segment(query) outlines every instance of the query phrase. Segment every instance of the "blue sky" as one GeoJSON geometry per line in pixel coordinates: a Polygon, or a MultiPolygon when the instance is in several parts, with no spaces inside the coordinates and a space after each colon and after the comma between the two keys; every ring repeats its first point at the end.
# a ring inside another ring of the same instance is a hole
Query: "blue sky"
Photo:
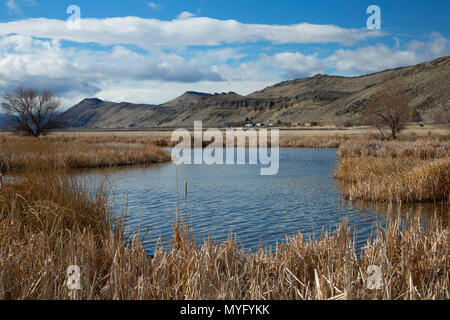
{"type": "Polygon", "coordinates": [[[20,84],[51,88],[61,97],[65,108],[84,98],[95,96],[105,100],[144,103],[162,103],[190,90],[212,92],[234,91],[244,95],[281,81],[322,73],[354,76],[422,62],[450,54],[450,25],[449,21],[450,1],[444,0],[414,1],[317,0],[313,1],[198,0],[194,1],[140,0],[117,1],[13,0],[0,0],[0,91],[8,90],[20,84]],[[381,30],[367,30],[366,22],[370,15],[365,12],[369,5],[378,5],[381,10],[381,30]],[[70,15],[65,12],[70,5],[77,5],[81,12],[80,29],[70,28],[66,22],[70,15]]]}

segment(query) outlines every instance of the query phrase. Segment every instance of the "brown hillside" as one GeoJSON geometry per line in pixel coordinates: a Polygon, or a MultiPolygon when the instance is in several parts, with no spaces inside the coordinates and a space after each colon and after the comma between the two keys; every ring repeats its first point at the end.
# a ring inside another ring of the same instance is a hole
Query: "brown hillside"
{"type": "Polygon", "coordinates": [[[189,92],[161,106],[106,102],[96,99],[88,99],[84,100],[67,111],[65,116],[70,126],[81,128],[137,128],[172,127],[192,127],[194,120],[203,120],[205,126],[216,127],[241,124],[247,120],[266,123],[278,121],[295,124],[313,121],[332,123],[347,120],[360,121],[362,108],[382,89],[383,80],[393,77],[399,77],[405,85],[405,94],[412,110],[417,110],[426,122],[430,122],[436,112],[440,111],[439,97],[450,99],[450,55],[427,63],[356,77],[346,77],[323,75],[283,82],[245,96],[234,93],[209,95],[203,93],[189,92]]]}

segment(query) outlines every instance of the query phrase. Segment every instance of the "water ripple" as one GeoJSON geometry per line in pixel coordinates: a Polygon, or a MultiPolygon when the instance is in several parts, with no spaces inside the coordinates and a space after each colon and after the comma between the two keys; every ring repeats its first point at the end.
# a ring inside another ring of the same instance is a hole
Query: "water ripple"
{"type": "Polygon", "coordinates": [[[347,218],[354,229],[357,249],[366,244],[367,237],[374,234],[377,221],[383,223],[385,216],[384,211],[373,208],[359,208],[340,199],[340,192],[332,177],[332,170],[337,161],[335,149],[280,149],[280,173],[275,176],[260,176],[258,166],[215,166],[197,165],[177,167],[170,165],[118,170],[112,173],[110,177],[113,187],[111,191],[117,202],[125,198],[128,213],[127,220],[127,232],[134,233],[139,228],[144,231],[148,226],[150,232],[144,242],[145,247],[151,254],[160,236],[164,245],[168,244],[171,238],[173,222],[176,217],[177,191],[177,173],[178,182],[180,214],[184,216],[186,207],[197,240],[205,239],[210,235],[219,240],[223,240],[230,233],[236,234],[240,242],[248,249],[257,249],[260,242],[265,246],[275,245],[279,241],[283,241],[286,235],[294,235],[300,230],[306,237],[318,236],[322,230],[334,230],[338,223],[347,218]],[[188,181],[188,198],[186,203],[184,197],[184,182],[188,181]]]}

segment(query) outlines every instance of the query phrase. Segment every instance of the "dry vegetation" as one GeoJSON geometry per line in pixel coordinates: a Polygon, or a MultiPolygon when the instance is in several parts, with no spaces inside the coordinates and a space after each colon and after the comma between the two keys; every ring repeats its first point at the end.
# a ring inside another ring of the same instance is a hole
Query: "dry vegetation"
{"type": "Polygon", "coordinates": [[[335,171],[335,176],[342,181],[342,189],[345,196],[351,200],[361,199],[375,201],[414,202],[437,201],[450,201],[450,141],[436,139],[422,139],[408,142],[390,141],[350,141],[341,145],[338,154],[340,158],[339,164],[335,171]]]}
{"type": "MultiPolygon", "coordinates": [[[[18,138],[0,137],[2,167],[10,171],[10,177],[0,190],[0,299],[316,299],[450,299],[450,266],[449,229],[435,219],[426,225],[421,224],[418,217],[402,227],[398,219],[392,219],[359,253],[355,251],[351,229],[343,222],[334,234],[324,233],[320,240],[304,239],[301,234],[288,238],[274,248],[261,248],[258,252],[249,253],[238,247],[237,241],[231,238],[220,243],[210,239],[201,244],[195,243],[189,229],[180,220],[174,227],[172,246],[166,248],[156,247],[154,257],[149,257],[142,246],[139,234],[128,240],[123,233],[122,220],[114,217],[112,208],[108,206],[107,191],[102,186],[94,188],[87,182],[73,179],[67,173],[66,168],[109,165],[130,164],[136,161],[163,161],[167,155],[154,145],[157,141],[134,137],[100,137],[83,138],[62,137],[34,140],[18,138]],[[67,269],[71,265],[81,266],[82,289],[74,294],[66,287],[67,269]],[[368,275],[367,269],[371,264],[382,267],[383,284],[380,290],[367,290],[368,275]]],[[[375,176],[381,176],[389,182],[390,175],[399,175],[408,188],[435,196],[449,186],[448,142],[437,140],[426,140],[415,142],[372,142],[349,139],[340,148],[341,164],[336,173],[356,183],[368,175],[367,184],[380,181],[375,176]]],[[[309,142],[324,145],[325,141],[311,136],[309,142]]],[[[407,191],[406,196],[417,198],[417,194],[407,191]]],[[[164,145],[165,141],[162,137],[159,145],[164,145]]]]}
{"type": "Polygon", "coordinates": [[[337,148],[344,142],[352,138],[347,136],[341,136],[337,134],[336,135],[324,136],[316,135],[312,136],[294,137],[290,137],[280,138],[280,147],[284,147],[315,148],[337,148]]]}
{"type": "Polygon", "coordinates": [[[301,234],[287,239],[271,250],[265,248],[253,253],[247,253],[238,248],[237,242],[231,238],[224,242],[206,241],[201,245],[196,244],[187,228],[180,222],[175,225],[172,245],[168,248],[157,247],[153,258],[148,256],[142,246],[138,235],[128,241],[124,236],[120,221],[114,219],[107,204],[106,191],[101,187],[93,193],[86,192],[88,185],[70,178],[64,171],[37,172],[15,177],[12,182],[0,189],[0,298],[9,299],[265,299],[450,299],[449,230],[434,220],[425,227],[416,219],[402,229],[398,220],[394,220],[361,250],[360,259],[354,249],[351,231],[344,222],[334,234],[325,234],[318,240],[304,239],[301,234]],[[82,289],[74,295],[65,286],[67,268],[71,265],[81,266],[82,289]],[[383,271],[383,287],[379,290],[367,290],[368,272],[369,265],[379,265],[383,271]]]}
{"type": "Polygon", "coordinates": [[[43,138],[39,139],[31,138],[7,136],[0,136],[0,167],[2,172],[19,171],[27,168],[31,170],[40,169],[88,168],[93,167],[105,167],[140,164],[163,162],[170,160],[170,154],[166,152],[150,140],[133,138],[103,137],[95,137],[75,138],[59,137],[43,138]]]}
{"type": "MultiPolygon", "coordinates": [[[[378,130],[363,127],[340,129],[332,127],[325,127],[323,128],[285,129],[280,129],[280,139],[279,143],[280,147],[317,148],[339,148],[342,143],[349,141],[360,141],[362,138],[366,140],[380,140],[381,137],[378,130]]],[[[110,139],[123,142],[144,143],[148,143],[163,147],[173,147],[177,143],[170,141],[172,130],[151,130],[147,131],[95,131],[73,132],[59,132],[54,134],[54,137],[70,139],[84,139],[102,141],[110,139]]],[[[416,126],[410,126],[399,134],[398,141],[414,141],[420,139],[429,138],[450,139],[450,130],[437,126],[426,126],[424,129],[416,126]]],[[[210,142],[204,140],[204,146],[207,146],[210,142]]],[[[270,144],[270,134],[268,143],[270,144]]],[[[226,128],[221,131],[225,132],[226,128]]],[[[258,130],[253,128],[250,130],[258,130]]]]}

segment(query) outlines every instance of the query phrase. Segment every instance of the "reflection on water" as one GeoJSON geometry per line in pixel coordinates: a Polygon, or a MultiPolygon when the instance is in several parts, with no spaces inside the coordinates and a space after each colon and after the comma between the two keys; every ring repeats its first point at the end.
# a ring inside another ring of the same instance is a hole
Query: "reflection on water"
{"type": "Polygon", "coordinates": [[[450,227],[450,206],[446,203],[442,201],[438,202],[414,203],[415,204],[402,203],[398,204],[388,203],[376,203],[368,201],[353,201],[352,204],[357,207],[363,210],[371,210],[378,213],[379,217],[383,217],[384,220],[389,217],[395,218],[401,216],[402,218],[419,217],[422,225],[426,225],[431,219],[436,218],[443,226],[450,227]]]}
{"type": "MultiPolygon", "coordinates": [[[[210,236],[218,240],[224,240],[230,232],[237,236],[242,246],[248,249],[257,249],[260,242],[265,246],[273,245],[285,239],[285,235],[292,235],[300,231],[306,236],[318,236],[322,230],[334,230],[338,223],[347,218],[353,229],[357,248],[365,245],[368,237],[375,234],[377,222],[383,224],[386,218],[386,206],[363,203],[351,204],[342,199],[339,188],[332,175],[332,170],[337,161],[335,149],[295,149],[281,148],[280,153],[280,170],[277,176],[261,176],[259,166],[225,165],[216,166],[198,165],[176,166],[172,164],[122,169],[116,169],[108,174],[112,188],[111,191],[116,203],[127,203],[127,231],[131,233],[148,228],[149,232],[143,242],[146,249],[151,254],[160,236],[162,243],[165,247],[171,239],[173,222],[176,217],[177,193],[177,175],[178,183],[180,212],[184,213],[186,208],[197,242],[210,236]],[[186,180],[188,184],[188,201],[184,201],[184,186],[186,180]]],[[[101,177],[105,171],[97,170],[84,174],[90,177],[101,177]]],[[[448,208],[433,207],[432,212],[437,208],[438,215],[444,215],[448,218],[448,208]]]]}

